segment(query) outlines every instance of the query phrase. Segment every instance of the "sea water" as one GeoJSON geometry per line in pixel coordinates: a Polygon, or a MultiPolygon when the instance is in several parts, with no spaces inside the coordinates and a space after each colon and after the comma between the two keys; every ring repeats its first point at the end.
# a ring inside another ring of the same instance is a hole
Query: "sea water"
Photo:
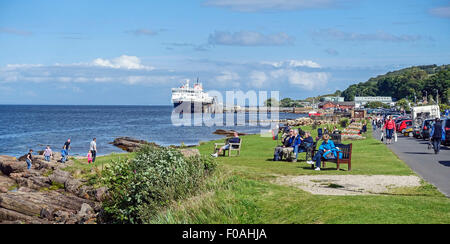
{"type": "MultiPolygon", "coordinates": [[[[85,106],[29,105],[0,105],[0,155],[20,156],[26,154],[30,148],[36,151],[44,150],[46,145],[50,145],[53,151],[61,151],[64,142],[69,138],[71,139],[71,155],[87,155],[89,148],[89,143],[95,136],[97,140],[98,155],[104,155],[113,152],[124,152],[110,143],[117,137],[131,137],[156,143],[163,146],[184,144],[189,145],[195,145],[202,141],[224,138],[220,135],[214,135],[213,132],[218,129],[234,130],[247,133],[258,133],[263,129],[270,129],[269,127],[253,126],[214,126],[210,127],[204,126],[173,126],[171,117],[173,106],[85,106]]],[[[278,118],[296,118],[304,115],[280,113],[278,118]]],[[[249,118],[248,113],[245,118],[249,118]]]]}

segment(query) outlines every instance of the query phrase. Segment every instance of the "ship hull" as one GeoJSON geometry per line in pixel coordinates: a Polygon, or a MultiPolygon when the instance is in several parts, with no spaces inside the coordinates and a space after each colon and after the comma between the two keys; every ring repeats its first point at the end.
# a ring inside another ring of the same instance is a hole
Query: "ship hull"
{"type": "Polygon", "coordinates": [[[173,102],[173,104],[174,108],[183,109],[181,110],[186,111],[190,109],[191,112],[203,112],[209,108],[210,106],[211,108],[212,103],[208,103],[196,102],[185,101],[187,102],[173,102]]]}

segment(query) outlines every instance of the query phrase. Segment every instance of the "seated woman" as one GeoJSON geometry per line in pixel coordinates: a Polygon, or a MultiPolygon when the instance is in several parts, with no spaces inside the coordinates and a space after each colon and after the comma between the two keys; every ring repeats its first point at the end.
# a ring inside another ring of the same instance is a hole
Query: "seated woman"
{"type": "Polygon", "coordinates": [[[342,152],[341,154],[339,148],[336,147],[332,140],[329,139],[329,135],[328,134],[324,134],[322,140],[323,138],[323,141],[318,151],[315,155],[313,159],[314,160],[316,161],[316,166],[315,171],[320,171],[321,162],[322,158],[327,159],[334,159],[338,157],[342,157],[342,152]]]}
{"type": "Polygon", "coordinates": [[[298,156],[298,154],[303,152],[307,152],[307,149],[313,145],[314,143],[314,141],[309,132],[305,132],[304,134],[304,138],[303,138],[299,136],[299,140],[294,146],[295,159],[292,161],[297,162],[298,156]]]}

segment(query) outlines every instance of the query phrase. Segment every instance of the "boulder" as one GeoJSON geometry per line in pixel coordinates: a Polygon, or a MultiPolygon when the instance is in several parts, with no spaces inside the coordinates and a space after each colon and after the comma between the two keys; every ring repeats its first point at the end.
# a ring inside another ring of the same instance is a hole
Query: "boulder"
{"type": "Polygon", "coordinates": [[[179,149],[180,153],[185,157],[200,156],[200,153],[198,149],[193,149],[189,148],[191,149],[179,149]]]}
{"type": "Polygon", "coordinates": [[[119,137],[121,138],[116,138],[112,143],[113,145],[122,149],[128,152],[132,152],[136,151],[143,145],[149,145],[159,147],[159,145],[142,140],[140,140],[128,137],[119,137]]]}
{"type": "Polygon", "coordinates": [[[96,205],[91,201],[79,198],[75,196],[60,193],[56,191],[41,191],[27,192],[19,191],[17,192],[11,192],[0,194],[0,207],[17,212],[24,215],[35,216],[48,215],[48,213],[53,213],[59,210],[61,211],[75,214],[80,210],[83,204],[87,204],[92,207],[96,205]]]}
{"type": "Polygon", "coordinates": [[[54,183],[65,184],[65,183],[67,180],[71,179],[71,176],[69,172],[64,171],[57,169],[48,177],[52,183],[54,183]]]}
{"type": "Polygon", "coordinates": [[[16,181],[10,178],[0,174],[0,192],[7,192],[8,190],[9,189],[15,185],[16,185],[16,181]]]}
{"type": "Polygon", "coordinates": [[[48,177],[40,176],[35,176],[27,178],[22,177],[16,178],[16,182],[17,182],[19,186],[24,187],[35,190],[40,190],[43,188],[48,188],[51,186],[50,181],[48,177]]]}
{"type": "Polygon", "coordinates": [[[3,174],[8,175],[9,175],[12,173],[14,173],[23,172],[27,170],[27,164],[24,162],[18,161],[16,160],[0,159],[0,170],[3,174]]]}
{"type": "Polygon", "coordinates": [[[105,187],[101,187],[96,189],[95,190],[95,197],[96,201],[102,202],[101,201],[105,200],[107,192],[107,188],[105,187]]]}
{"type": "Polygon", "coordinates": [[[69,219],[70,213],[66,212],[67,211],[58,210],[54,212],[53,218],[58,222],[63,223],[67,220],[69,219]]]}
{"type": "Polygon", "coordinates": [[[83,185],[78,190],[77,196],[84,199],[89,199],[95,195],[94,193],[94,189],[91,187],[90,187],[83,185]]]}
{"type": "Polygon", "coordinates": [[[79,180],[75,179],[69,179],[65,181],[64,186],[66,191],[70,192],[75,194],[78,193],[78,190],[82,184],[79,180]]]}
{"type": "MultiPolygon", "coordinates": [[[[233,130],[227,130],[219,129],[214,132],[213,133],[213,134],[220,135],[224,135],[229,137],[234,136],[234,132],[237,132],[233,130]]],[[[247,133],[239,133],[238,131],[238,135],[240,136],[247,135],[247,133]]]]}
{"type": "Polygon", "coordinates": [[[42,224],[46,224],[49,222],[45,220],[37,218],[33,216],[29,216],[12,210],[1,208],[0,209],[0,223],[5,223],[18,224],[27,223],[42,224]]]}
{"type": "Polygon", "coordinates": [[[43,218],[50,220],[53,220],[53,211],[45,207],[43,208],[42,208],[40,213],[40,217],[43,218]]]}
{"type": "Polygon", "coordinates": [[[89,205],[85,203],[83,203],[81,207],[76,216],[77,222],[78,223],[84,223],[90,219],[94,217],[94,209],[89,205]]]}
{"type": "Polygon", "coordinates": [[[5,160],[6,161],[13,161],[18,160],[14,157],[5,155],[0,155],[0,162],[5,160]]]}

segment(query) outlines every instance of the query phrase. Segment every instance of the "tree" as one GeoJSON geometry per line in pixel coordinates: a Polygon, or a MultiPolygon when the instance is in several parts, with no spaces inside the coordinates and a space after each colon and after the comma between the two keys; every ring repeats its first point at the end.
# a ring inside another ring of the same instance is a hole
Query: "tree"
{"type": "Polygon", "coordinates": [[[280,104],[279,101],[274,98],[270,98],[268,99],[264,102],[264,105],[267,107],[279,107],[280,104]]]}
{"type": "Polygon", "coordinates": [[[377,101],[373,102],[368,102],[365,106],[365,107],[374,109],[376,108],[380,108],[385,107],[382,105],[385,105],[381,102],[377,101]]]}
{"type": "Polygon", "coordinates": [[[281,100],[280,103],[280,107],[293,107],[295,105],[295,101],[289,98],[285,98],[281,100]]]}
{"type": "Polygon", "coordinates": [[[396,103],[397,107],[398,107],[406,111],[410,111],[411,110],[409,105],[409,101],[403,98],[403,99],[400,100],[396,103]]]}
{"type": "Polygon", "coordinates": [[[444,65],[440,66],[432,65],[427,65],[425,66],[417,66],[387,73],[360,83],[351,85],[340,94],[345,98],[346,101],[353,101],[355,96],[390,96],[398,100],[405,99],[412,100],[416,97],[419,98],[426,94],[436,97],[436,91],[438,92],[440,103],[449,103],[450,98],[450,65],[444,65]]]}

